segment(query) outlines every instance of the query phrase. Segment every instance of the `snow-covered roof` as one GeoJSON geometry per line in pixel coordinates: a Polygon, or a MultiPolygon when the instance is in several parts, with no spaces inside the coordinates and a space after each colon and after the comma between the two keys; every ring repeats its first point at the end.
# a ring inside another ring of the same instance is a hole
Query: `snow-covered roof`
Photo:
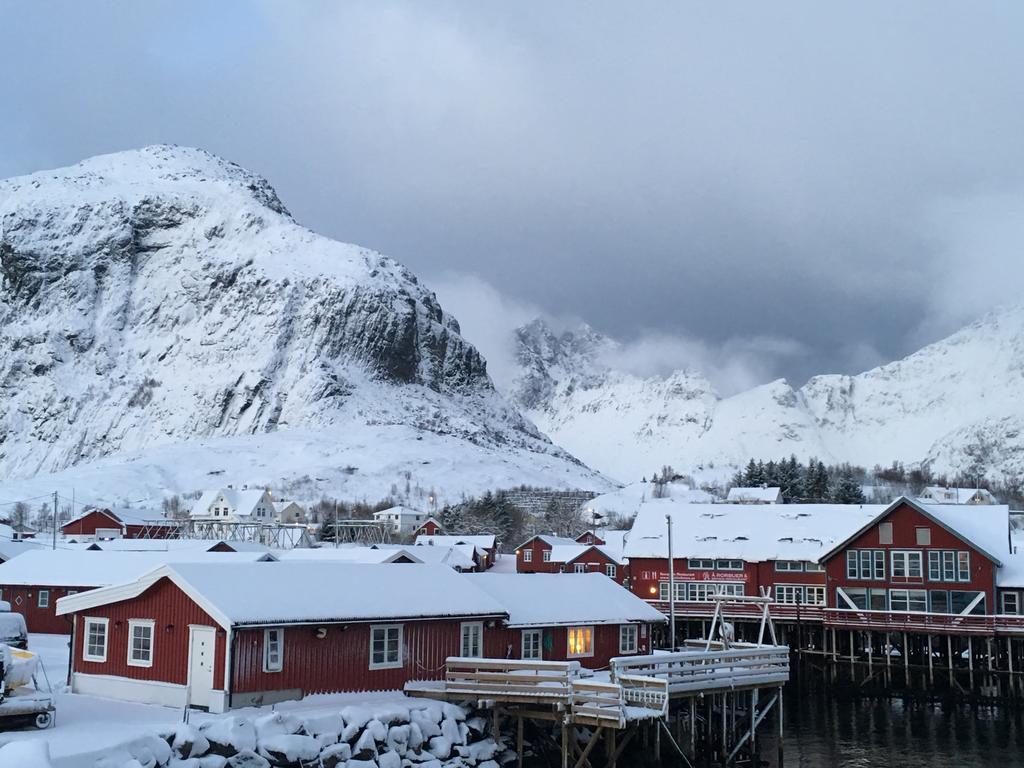
{"type": "Polygon", "coordinates": [[[110,519],[111,523],[117,525],[123,522],[118,516],[109,509],[89,507],[84,509],[79,513],[61,524],[61,528],[66,527],[78,522],[95,513],[102,515],[110,519]]]}
{"type": "MultiPolygon", "coordinates": [[[[621,556],[625,546],[626,539],[630,531],[624,530],[599,529],[596,533],[598,537],[605,542],[602,546],[606,551],[614,552],[621,556]]],[[[582,538],[584,534],[577,538],[582,538]]]]}
{"type": "Polygon", "coordinates": [[[220,539],[140,539],[120,538],[67,545],[75,548],[113,552],[150,552],[173,551],[209,551],[218,546],[224,545],[235,551],[258,552],[266,552],[270,549],[262,544],[254,542],[231,542],[220,539]]]}
{"type": "Polygon", "coordinates": [[[1009,508],[1005,505],[992,504],[965,506],[945,504],[917,504],[946,527],[998,562],[1003,562],[1010,554],[1009,508]]]}
{"type": "Polygon", "coordinates": [[[491,534],[473,535],[449,535],[443,534],[431,535],[421,534],[416,537],[415,543],[418,545],[438,545],[449,546],[457,544],[471,544],[483,551],[494,549],[496,545],[496,540],[495,536],[491,534]]]}
{"type": "MultiPolygon", "coordinates": [[[[477,547],[470,543],[466,543],[450,545],[435,545],[418,543],[414,545],[414,551],[418,553],[420,550],[435,549],[441,552],[453,552],[454,554],[450,562],[445,563],[453,567],[471,568],[476,566],[474,558],[478,551],[477,547]],[[464,565],[467,561],[470,565],[464,565]]],[[[429,554],[417,555],[425,562],[433,562],[429,554]]]]}
{"type": "MultiPolygon", "coordinates": [[[[450,546],[428,545],[417,545],[411,548],[411,553],[423,563],[443,565],[463,570],[471,570],[476,566],[473,557],[475,547],[469,544],[450,546]]],[[[377,545],[382,549],[386,549],[390,545],[377,545]]]]}
{"type": "Polygon", "coordinates": [[[575,560],[588,551],[592,549],[598,550],[614,563],[623,563],[621,552],[601,545],[591,545],[575,543],[570,545],[566,544],[555,545],[551,549],[550,561],[558,563],[569,563],[575,560]]]}
{"type": "Polygon", "coordinates": [[[25,553],[45,548],[45,546],[41,543],[29,540],[20,540],[0,539],[0,563],[8,561],[15,557],[25,554],[25,553]]]}
{"type": "Polygon", "coordinates": [[[535,540],[539,540],[553,547],[558,546],[571,546],[579,543],[574,538],[557,536],[549,534],[536,534],[525,541],[516,548],[519,549],[529,544],[535,540]]]}
{"type": "MultiPolygon", "coordinates": [[[[1000,588],[1024,588],[1024,552],[1014,552],[1005,556],[1002,560],[1002,566],[996,569],[996,585],[1000,588]]],[[[1000,612],[998,604],[995,612],[1000,612]]]]}
{"type": "Polygon", "coordinates": [[[312,561],[218,563],[212,560],[201,562],[174,562],[156,569],[127,584],[60,599],[56,608],[59,615],[135,596],[160,579],[167,576],[222,626],[414,619],[418,618],[503,616],[506,612],[500,603],[449,567],[414,564],[401,566],[312,561]],[[355,588],[324,588],[352,584],[355,588]]]}
{"type": "Polygon", "coordinates": [[[165,563],[184,561],[209,561],[241,564],[251,562],[259,558],[273,558],[268,552],[227,553],[188,550],[153,552],[115,552],[57,549],[37,549],[0,565],[0,585],[71,587],[98,587],[127,582],[165,563]]]}
{"type": "Polygon", "coordinates": [[[779,501],[781,494],[781,489],[777,487],[734,487],[729,490],[726,499],[728,502],[765,503],[773,503],[779,501]]]}
{"type": "Polygon", "coordinates": [[[265,490],[261,489],[243,489],[221,488],[204,491],[192,507],[192,515],[197,516],[204,516],[208,514],[210,508],[219,496],[223,497],[236,516],[249,516],[253,514],[258,503],[264,498],[265,490]]]}
{"type": "Polygon", "coordinates": [[[502,605],[509,615],[508,624],[513,627],[606,624],[617,624],[633,622],[664,623],[665,618],[661,613],[601,573],[572,574],[503,574],[484,573],[462,576],[502,605]]]}
{"type": "Polygon", "coordinates": [[[279,552],[277,556],[280,561],[327,561],[368,564],[375,564],[392,563],[398,560],[405,558],[416,564],[425,562],[409,550],[413,548],[374,548],[367,546],[353,545],[349,546],[294,549],[279,552]]]}
{"type": "Polygon", "coordinates": [[[642,504],[627,539],[623,553],[626,558],[668,558],[666,514],[671,515],[673,522],[673,553],[676,558],[731,558],[754,562],[777,560],[798,560],[813,561],[886,509],[883,505],[797,504],[774,505],[702,504],[679,503],[672,499],[655,499],[642,504]]]}
{"type": "Polygon", "coordinates": [[[941,486],[926,486],[921,495],[921,500],[926,503],[935,504],[968,504],[976,497],[985,504],[995,504],[997,499],[985,488],[949,488],[941,486]]]}
{"type": "Polygon", "coordinates": [[[292,505],[299,507],[304,513],[306,510],[305,506],[296,501],[293,501],[271,501],[272,505],[275,511],[279,513],[285,510],[292,505]]]}
{"type": "Polygon", "coordinates": [[[401,505],[398,505],[373,513],[374,518],[379,519],[386,519],[396,516],[400,518],[413,518],[417,520],[425,517],[425,512],[401,505]]]}

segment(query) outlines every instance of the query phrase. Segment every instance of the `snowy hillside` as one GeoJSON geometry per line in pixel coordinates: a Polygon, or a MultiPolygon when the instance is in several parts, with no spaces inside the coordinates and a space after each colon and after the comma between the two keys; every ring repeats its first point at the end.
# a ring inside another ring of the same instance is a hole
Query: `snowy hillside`
{"type": "Polygon", "coordinates": [[[454,496],[501,479],[559,486],[607,487],[606,481],[551,444],[493,389],[483,359],[425,286],[397,262],[366,249],[326,239],[296,224],[266,180],[201,150],[157,146],[90,159],[73,167],[0,182],[0,388],[0,470],[7,479],[3,490],[77,482],[84,475],[101,499],[190,490],[214,482],[258,482],[300,477],[358,480],[358,489],[372,499],[384,495],[403,472],[415,469],[419,482],[454,496]],[[428,469],[435,460],[449,467],[436,475],[428,469]]]}
{"type": "Polygon", "coordinates": [[[827,461],[849,461],[864,465],[929,461],[934,470],[958,472],[979,465],[991,475],[1024,473],[1024,407],[1019,396],[1024,389],[1024,307],[997,311],[961,331],[906,358],[856,376],[818,376],[797,390],[781,379],[723,399],[699,372],[680,371],[666,377],[642,378],[609,367],[605,362],[616,343],[586,327],[557,335],[540,320],[518,329],[516,341],[520,372],[509,388],[513,399],[547,435],[582,460],[621,480],[635,480],[667,464],[702,475],[724,475],[751,457],[770,458],[795,454],[802,459],[815,456],[827,461]]]}

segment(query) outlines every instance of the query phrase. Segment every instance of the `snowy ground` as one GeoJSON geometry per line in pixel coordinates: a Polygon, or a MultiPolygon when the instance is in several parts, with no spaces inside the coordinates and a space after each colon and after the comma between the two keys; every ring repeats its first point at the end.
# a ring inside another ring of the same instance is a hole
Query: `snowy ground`
{"type": "MultiPolygon", "coordinates": [[[[45,740],[49,745],[54,768],[92,768],[96,759],[132,739],[182,722],[182,710],[158,706],[130,703],[73,694],[64,690],[68,663],[68,636],[32,634],[29,639],[30,649],[39,654],[50,682],[57,691],[55,701],[57,710],[54,727],[43,731],[29,729],[0,733],[0,747],[12,741],[45,740]]],[[[311,696],[299,702],[288,702],[261,709],[265,712],[273,709],[292,712],[308,717],[336,712],[343,706],[366,703],[382,703],[405,699],[403,695],[395,692],[311,696]]],[[[225,716],[192,711],[190,721],[195,724],[225,716]]],[[[231,711],[231,715],[251,716],[261,710],[250,708],[231,711]]],[[[38,683],[45,688],[45,677],[40,674],[38,683]]]]}

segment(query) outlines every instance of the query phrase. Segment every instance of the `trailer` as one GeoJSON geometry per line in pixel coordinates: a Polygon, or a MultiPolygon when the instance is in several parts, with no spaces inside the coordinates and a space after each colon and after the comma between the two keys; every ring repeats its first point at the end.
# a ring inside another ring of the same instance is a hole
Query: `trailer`
{"type": "Polygon", "coordinates": [[[38,689],[35,680],[36,671],[39,667],[39,659],[37,655],[29,651],[0,644],[0,720],[0,730],[6,730],[28,726],[44,729],[53,725],[55,709],[52,694],[38,689]]]}

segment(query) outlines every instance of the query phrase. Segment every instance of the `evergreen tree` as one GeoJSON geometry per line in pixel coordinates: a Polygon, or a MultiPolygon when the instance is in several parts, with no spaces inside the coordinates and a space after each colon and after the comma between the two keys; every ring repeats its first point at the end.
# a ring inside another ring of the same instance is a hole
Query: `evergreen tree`
{"type": "Polygon", "coordinates": [[[832,500],[837,503],[846,504],[856,504],[865,503],[861,485],[852,469],[848,464],[840,468],[832,490],[832,500]]]}

